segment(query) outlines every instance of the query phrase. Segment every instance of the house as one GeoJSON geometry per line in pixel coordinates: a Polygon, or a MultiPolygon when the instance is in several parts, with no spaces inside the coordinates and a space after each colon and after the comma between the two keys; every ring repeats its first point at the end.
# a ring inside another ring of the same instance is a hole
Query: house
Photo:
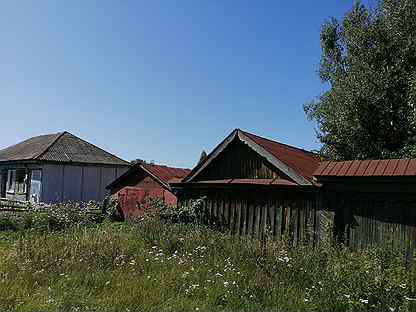
{"type": "Polygon", "coordinates": [[[43,135],[34,137],[4,149],[0,151],[0,197],[9,199],[36,202],[53,203],[69,201],[102,201],[107,193],[105,186],[126,171],[131,166],[128,162],[68,132],[43,135]]]}
{"type": "Polygon", "coordinates": [[[295,243],[302,241],[318,242],[324,238],[334,236],[340,241],[354,247],[360,247],[378,244],[394,244],[407,250],[410,255],[416,247],[416,159],[388,160],[359,160],[339,162],[323,160],[316,154],[236,129],[224,140],[180,182],[172,182],[171,187],[178,195],[179,205],[187,205],[190,200],[205,197],[204,208],[208,215],[207,221],[225,226],[234,233],[255,236],[260,236],[266,233],[279,237],[286,235],[295,243]]]}
{"type": "Polygon", "coordinates": [[[118,199],[119,205],[125,219],[132,219],[142,216],[146,208],[146,200],[150,198],[157,198],[161,199],[166,203],[170,205],[176,205],[177,198],[169,184],[170,182],[180,180],[190,172],[190,169],[177,168],[161,165],[149,164],[141,162],[134,165],[126,172],[107,186],[112,196],[118,199]]]}
{"type": "Polygon", "coordinates": [[[259,235],[267,231],[271,231],[273,235],[279,236],[283,233],[291,232],[294,240],[301,240],[314,235],[317,222],[315,216],[316,194],[319,188],[313,179],[313,173],[319,166],[321,160],[319,156],[311,152],[261,137],[241,130],[237,128],[227,137],[199,164],[180,182],[171,183],[172,188],[177,192],[180,205],[186,204],[191,200],[205,197],[204,208],[209,214],[211,222],[221,223],[229,227],[233,233],[253,235],[259,235]]]}

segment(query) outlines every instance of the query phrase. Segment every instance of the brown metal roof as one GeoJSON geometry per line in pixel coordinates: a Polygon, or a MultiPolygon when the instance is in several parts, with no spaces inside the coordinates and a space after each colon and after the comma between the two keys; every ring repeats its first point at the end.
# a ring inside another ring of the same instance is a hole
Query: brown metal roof
{"type": "Polygon", "coordinates": [[[333,177],[348,176],[352,177],[367,176],[416,176],[416,159],[392,159],[388,160],[365,160],[343,161],[327,161],[321,162],[318,168],[314,173],[314,177],[333,177]]]}
{"type": "Polygon", "coordinates": [[[80,163],[115,165],[121,165],[128,166],[130,164],[122,159],[94,145],[83,140],[68,132],[62,132],[60,133],[44,135],[31,138],[2,150],[0,150],[0,162],[24,161],[31,160],[38,160],[62,162],[69,163],[69,162],[80,163]]]}
{"type": "Polygon", "coordinates": [[[138,164],[133,165],[130,169],[106,186],[107,189],[113,189],[118,187],[123,184],[126,179],[133,175],[137,175],[141,172],[145,172],[149,175],[160,184],[163,184],[164,187],[169,188],[169,183],[174,182],[179,183],[192,170],[184,168],[178,168],[161,165],[141,163],[136,163],[138,164]]]}
{"type": "Polygon", "coordinates": [[[311,181],[313,173],[318,167],[321,159],[319,155],[296,147],[285,144],[272,140],[250,133],[243,131],[243,133],[272,154],[278,159],[284,162],[288,166],[294,170],[308,180],[311,181]]]}

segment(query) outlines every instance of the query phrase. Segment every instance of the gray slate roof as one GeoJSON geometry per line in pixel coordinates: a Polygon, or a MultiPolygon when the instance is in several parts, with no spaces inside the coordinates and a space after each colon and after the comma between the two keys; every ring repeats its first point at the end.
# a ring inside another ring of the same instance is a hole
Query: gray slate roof
{"type": "Polygon", "coordinates": [[[37,160],[61,162],[70,163],[68,162],[113,165],[131,165],[122,159],[91,144],[68,132],[62,132],[60,133],[44,135],[31,138],[4,149],[0,151],[0,162],[24,161],[31,160],[37,160]]]}

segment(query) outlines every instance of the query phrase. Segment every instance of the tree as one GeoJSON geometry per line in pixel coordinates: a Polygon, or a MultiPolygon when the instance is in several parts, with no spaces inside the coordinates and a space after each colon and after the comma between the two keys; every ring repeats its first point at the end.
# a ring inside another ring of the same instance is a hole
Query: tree
{"type": "Polygon", "coordinates": [[[198,164],[205,160],[207,156],[208,156],[206,151],[204,149],[201,153],[200,158],[198,162],[198,164]]]}
{"type": "Polygon", "coordinates": [[[308,118],[317,122],[317,136],[323,145],[321,152],[332,159],[366,159],[411,157],[416,155],[416,0],[382,0],[376,10],[370,10],[358,2],[346,15],[340,24],[334,17],[324,23],[321,30],[321,42],[322,54],[319,72],[320,80],[329,87],[319,97],[304,106],[308,118]]]}

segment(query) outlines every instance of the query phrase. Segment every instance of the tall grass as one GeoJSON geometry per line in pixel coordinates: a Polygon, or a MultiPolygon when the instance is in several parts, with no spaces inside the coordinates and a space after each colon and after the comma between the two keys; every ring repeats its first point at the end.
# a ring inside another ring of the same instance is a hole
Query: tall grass
{"type": "Polygon", "coordinates": [[[285,243],[267,239],[262,242],[212,231],[202,226],[162,224],[155,219],[137,224],[114,224],[106,223],[88,228],[77,226],[58,232],[31,232],[15,236],[0,247],[0,310],[31,311],[74,310],[126,311],[215,310],[272,310],[281,311],[294,310],[317,311],[409,311],[416,310],[416,269],[414,265],[406,266],[399,252],[388,249],[376,249],[354,252],[324,243],[314,249],[304,246],[289,249],[285,243]]]}

